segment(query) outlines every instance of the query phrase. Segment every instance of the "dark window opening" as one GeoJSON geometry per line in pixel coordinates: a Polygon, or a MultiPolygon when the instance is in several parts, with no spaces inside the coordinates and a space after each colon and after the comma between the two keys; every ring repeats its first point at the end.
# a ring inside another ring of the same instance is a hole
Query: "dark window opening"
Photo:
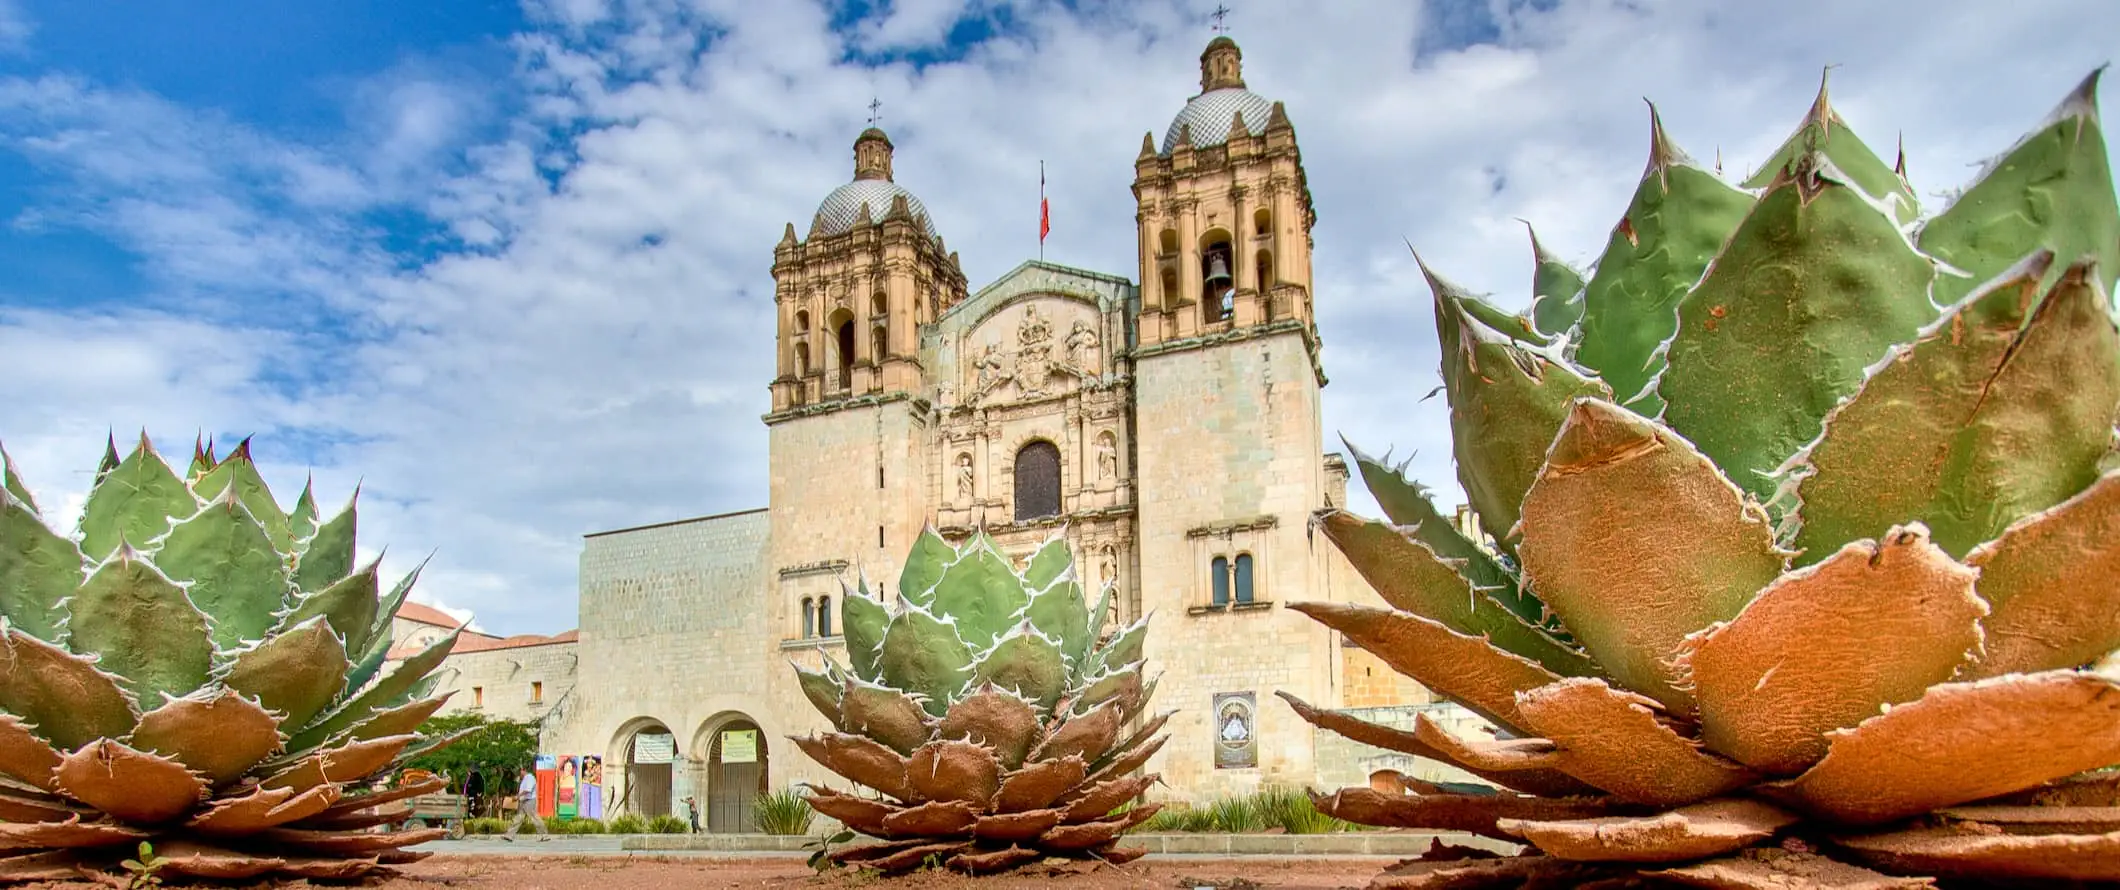
{"type": "Polygon", "coordinates": [[[1016,522],[1059,514],[1061,502],[1060,456],[1056,445],[1046,441],[1036,441],[1025,446],[1017,453],[1014,469],[1014,515],[1016,522]]]}
{"type": "Polygon", "coordinates": [[[830,596],[818,598],[817,613],[817,636],[822,637],[829,637],[833,635],[832,624],[832,608],[830,596]]]}
{"type": "Polygon", "coordinates": [[[795,349],[796,376],[807,376],[810,372],[810,358],[809,347],[807,343],[797,343],[795,349]]]}
{"type": "Polygon", "coordinates": [[[1253,570],[1253,557],[1249,554],[1239,554],[1235,562],[1235,601],[1240,604],[1248,604],[1254,601],[1253,570]]]}
{"type": "Polygon", "coordinates": [[[1275,283],[1272,252],[1267,250],[1257,251],[1255,273],[1255,285],[1262,292],[1272,287],[1275,283]]]}
{"type": "Polygon", "coordinates": [[[1226,320],[1232,315],[1234,286],[1232,252],[1228,241],[1219,241],[1209,245],[1203,253],[1201,262],[1202,276],[1202,304],[1203,323],[1210,324],[1226,320]]]}
{"type": "Polygon", "coordinates": [[[815,636],[815,612],[813,611],[814,603],[811,598],[802,598],[801,605],[803,614],[802,619],[802,638],[809,638],[815,636]]]}
{"type": "Polygon", "coordinates": [[[890,353],[888,343],[888,331],[886,326],[879,324],[872,329],[872,359],[880,364],[890,353]]]}
{"type": "Polygon", "coordinates": [[[842,389],[851,387],[851,375],[855,349],[855,335],[853,323],[849,321],[841,323],[837,333],[837,344],[839,349],[838,374],[838,384],[842,389]]]}
{"type": "Polygon", "coordinates": [[[1229,601],[1229,562],[1226,557],[1215,556],[1211,564],[1211,604],[1218,607],[1227,605],[1229,601]]]}
{"type": "Polygon", "coordinates": [[[1255,235],[1268,235],[1271,230],[1271,211],[1262,207],[1254,213],[1255,235]]]}

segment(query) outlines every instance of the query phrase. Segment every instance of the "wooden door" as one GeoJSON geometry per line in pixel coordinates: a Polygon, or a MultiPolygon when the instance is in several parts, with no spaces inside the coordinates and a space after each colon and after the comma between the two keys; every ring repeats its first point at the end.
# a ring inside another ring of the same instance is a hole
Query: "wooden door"
{"type": "Polygon", "coordinates": [[[754,813],[756,798],[767,789],[767,759],[763,734],[756,725],[748,722],[738,722],[724,727],[715,733],[709,758],[706,818],[704,828],[712,833],[753,833],[758,831],[754,813]]]}

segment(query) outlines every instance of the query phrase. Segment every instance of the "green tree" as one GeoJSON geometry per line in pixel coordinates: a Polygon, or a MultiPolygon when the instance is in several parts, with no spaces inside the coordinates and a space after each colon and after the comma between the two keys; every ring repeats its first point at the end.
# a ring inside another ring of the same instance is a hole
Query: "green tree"
{"type": "Polygon", "coordinates": [[[475,772],[482,778],[485,799],[471,802],[474,812],[484,812],[492,800],[512,792],[521,776],[532,764],[539,746],[536,724],[502,719],[490,719],[480,714],[460,712],[432,717],[418,729],[421,734],[432,737],[473,729],[478,730],[452,745],[409,761],[406,768],[426,770],[448,777],[452,790],[461,790],[466,779],[475,772]]]}

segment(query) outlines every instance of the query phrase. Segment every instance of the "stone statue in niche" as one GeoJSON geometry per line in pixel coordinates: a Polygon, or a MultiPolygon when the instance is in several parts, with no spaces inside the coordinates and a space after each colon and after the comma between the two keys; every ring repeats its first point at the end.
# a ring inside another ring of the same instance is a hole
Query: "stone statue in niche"
{"type": "Polygon", "coordinates": [[[958,497],[961,502],[968,502],[973,498],[975,477],[972,457],[968,454],[960,454],[957,461],[957,489],[958,497]]]}
{"type": "Polygon", "coordinates": [[[1096,350],[1099,342],[1094,329],[1085,321],[1078,320],[1074,325],[1066,341],[1069,364],[1082,375],[1091,377],[1100,376],[1096,350]]]}
{"type": "Polygon", "coordinates": [[[935,400],[936,408],[945,410],[954,407],[955,401],[955,386],[947,382],[937,384],[935,400]]]}
{"type": "Polygon", "coordinates": [[[1098,481],[1107,480],[1116,475],[1117,467],[1116,447],[1112,434],[1108,431],[1098,434],[1094,446],[1098,481]]]}
{"type": "Polygon", "coordinates": [[[1107,545],[1101,549],[1099,564],[1099,577],[1100,587],[1116,583],[1116,557],[1115,550],[1111,545],[1107,545]]]}

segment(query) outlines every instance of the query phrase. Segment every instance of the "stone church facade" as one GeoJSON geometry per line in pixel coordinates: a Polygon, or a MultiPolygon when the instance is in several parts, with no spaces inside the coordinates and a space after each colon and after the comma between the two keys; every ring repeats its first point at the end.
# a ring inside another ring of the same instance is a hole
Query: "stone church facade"
{"type": "Polygon", "coordinates": [[[1324,449],[1319,407],[1325,382],[1314,312],[1311,233],[1316,220],[1294,129],[1283,107],[1246,89],[1237,44],[1221,36],[1201,54],[1201,86],[1159,140],[1151,132],[1134,160],[1140,264],[1126,276],[1030,260],[974,292],[924,204],[894,178],[890,137],[871,127],[854,142],[854,178],[825,197],[804,235],[791,224],[773,250],[777,348],[771,386],[769,508],[588,535],[581,558],[576,673],[565,706],[545,717],[548,751],[603,756],[607,802],[663,813],[696,796],[708,829],[740,824],[755,793],[800,782],[846,787],[785,739],[828,727],[799,691],[790,665],[846,658],[837,624],[839,600],[859,572],[891,598],[900,560],[927,525],[956,541],[982,528],[1019,556],[1056,533],[1068,537],[1086,581],[1117,588],[1107,630],[1147,616],[1156,710],[1175,709],[1169,743],[1148,767],[1167,783],[1153,794],[1185,799],[1319,780],[1317,734],[1272,694],[1282,690],[1332,708],[1426,703],[1428,694],[1285,604],[1302,600],[1379,601],[1330,544],[1308,530],[1314,512],[1343,502],[1349,469],[1324,449]]]}

